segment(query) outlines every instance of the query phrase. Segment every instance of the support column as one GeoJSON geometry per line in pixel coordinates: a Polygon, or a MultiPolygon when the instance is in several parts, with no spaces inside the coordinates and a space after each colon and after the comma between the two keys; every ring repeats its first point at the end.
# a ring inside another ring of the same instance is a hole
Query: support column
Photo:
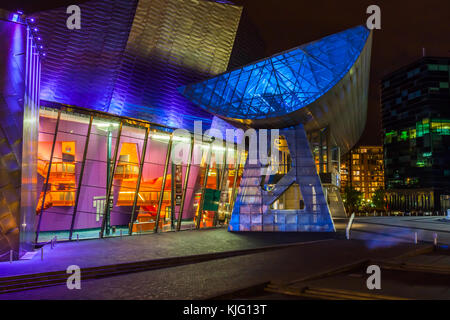
{"type": "Polygon", "coordinates": [[[233,215],[230,224],[230,231],[301,231],[334,232],[335,229],[314,160],[303,125],[298,125],[291,128],[281,130],[280,134],[286,137],[292,160],[292,166],[288,173],[280,179],[271,191],[262,190],[260,183],[263,172],[261,164],[255,164],[251,165],[247,162],[244,169],[244,173],[235,205],[233,209],[233,215]],[[280,197],[294,182],[298,183],[305,205],[304,209],[294,210],[278,210],[270,209],[270,205],[280,197]]]}
{"type": "Polygon", "coordinates": [[[191,138],[190,151],[189,153],[187,166],[185,175],[185,179],[183,189],[182,200],[181,198],[180,209],[177,224],[176,231],[180,231],[183,212],[184,212],[184,207],[187,189],[189,178],[192,159],[193,154],[194,150],[194,138],[191,138]]]}
{"type": "Polygon", "coordinates": [[[81,167],[79,178],[78,185],[76,192],[76,196],[72,218],[69,237],[69,240],[72,240],[73,231],[77,212],[80,194],[84,172],[86,159],[89,143],[93,120],[93,116],[91,115],[87,134],[86,138],[81,167]]]}
{"type": "Polygon", "coordinates": [[[111,167],[112,165],[112,170],[108,174],[108,178],[105,209],[103,217],[101,230],[100,233],[100,237],[103,238],[104,236],[105,229],[108,229],[106,234],[109,234],[109,226],[106,225],[109,224],[110,209],[110,203],[111,191],[113,184],[115,169],[116,167],[117,157],[121,135],[122,128],[123,122],[122,124],[122,120],[119,125],[118,135],[117,135],[115,148],[114,155],[112,163],[107,163],[107,166],[111,167]]]}

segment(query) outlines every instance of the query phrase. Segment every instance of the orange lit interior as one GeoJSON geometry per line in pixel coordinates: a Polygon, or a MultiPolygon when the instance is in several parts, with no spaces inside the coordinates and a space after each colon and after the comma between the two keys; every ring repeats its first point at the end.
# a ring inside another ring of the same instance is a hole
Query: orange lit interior
{"type": "MultiPolygon", "coordinates": [[[[54,158],[52,163],[48,180],[49,185],[45,197],[44,209],[54,206],[73,206],[75,199],[75,187],[76,183],[75,168],[75,141],[63,141],[55,143],[54,158]]],[[[52,142],[39,142],[38,161],[38,172],[45,180],[47,176],[49,165],[50,165],[49,160],[43,160],[50,158],[52,142]]],[[[39,214],[42,208],[42,203],[44,196],[44,191],[42,191],[39,198],[36,213],[39,214]]]]}

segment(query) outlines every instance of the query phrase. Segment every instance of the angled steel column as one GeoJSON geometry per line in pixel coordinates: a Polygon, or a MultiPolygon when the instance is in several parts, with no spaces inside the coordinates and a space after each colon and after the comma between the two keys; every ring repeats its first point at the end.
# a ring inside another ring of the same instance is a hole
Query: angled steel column
{"type": "Polygon", "coordinates": [[[181,225],[182,216],[184,211],[184,206],[186,195],[189,178],[191,165],[192,157],[194,150],[194,139],[192,136],[191,140],[190,151],[189,153],[187,166],[185,175],[185,179],[183,188],[183,192],[180,206],[180,210],[177,223],[176,231],[180,231],[181,225]]]}
{"type": "Polygon", "coordinates": [[[172,171],[171,180],[171,228],[174,228],[174,223],[175,205],[175,183],[174,174],[176,167],[175,169],[175,165],[172,161],[171,166],[171,173],[172,171]]]}
{"type": "Polygon", "coordinates": [[[76,218],[77,211],[80,194],[80,193],[85,166],[86,159],[88,148],[91,131],[93,120],[93,116],[91,115],[87,134],[85,144],[83,156],[80,173],[79,178],[79,180],[76,192],[76,197],[74,207],[71,224],[69,236],[69,240],[72,240],[73,230],[76,218]]]}
{"type": "Polygon", "coordinates": [[[203,207],[204,203],[205,191],[206,188],[209,171],[211,156],[211,151],[212,147],[211,142],[208,147],[208,151],[207,155],[205,171],[204,179],[202,185],[201,196],[199,206],[198,214],[196,224],[196,229],[200,229],[200,223],[202,215],[203,207]]]}
{"type": "Polygon", "coordinates": [[[37,243],[40,230],[40,228],[42,217],[44,211],[44,207],[46,195],[48,187],[48,183],[51,170],[52,163],[55,145],[56,143],[57,135],[59,127],[60,118],[61,112],[59,109],[58,112],[57,121],[55,126],[55,130],[52,147],[50,156],[48,169],[46,179],[44,186],[42,204],[40,213],[37,226],[36,231],[35,243],[37,243]]]}
{"type": "MultiPolygon", "coordinates": [[[[117,157],[119,146],[121,136],[122,126],[123,125],[122,120],[119,125],[119,127],[115,148],[114,155],[112,163],[112,169],[109,175],[108,183],[107,188],[105,209],[102,222],[102,226],[100,234],[100,237],[103,238],[105,229],[106,228],[107,218],[110,214],[110,201],[111,191],[113,183],[115,170],[116,166],[117,157]]],[[[111,163],[107,163],[108,166],[111,166],[111,163]]]]}
{"type": "Polygon", "coordinates": [[[147,127],[146,129],[143,147],[141,156],[139,169],[138,180],[136,187],[133,203],[132,210],[129,227],[129,235],[132,235],[132,229],[133,227],[136,208],[138,198],[139,194],[143,168],[147,146],[149,135],[150,127],[147,127]]]}
{"type": "Polygon", "coordinates": [[[158,206],[156,220],[154,231],[154,233],[157,233],[159,225],[161,208],[163,199],[165,184],[167,176],[168,167],[169,163],[171,150],[172,144],[173,135],[171,135],[170,138],[167,151],[166,157],[164,170],[163,179],[161,187],[161,190],[158,202],[158,206]]]}
{"type": "Polygon", "coordinates": [[[240,165],[238,162],[239,159],[240,161],[240,156],[241,156],[238,151],[239,150],[236,150],[235,163],[235,174],[233,182],[232,193],[230,201],[230,208],[232,212],[233,210],[234,204],[236,197],[236,187],[238,174],[240,165]]]}

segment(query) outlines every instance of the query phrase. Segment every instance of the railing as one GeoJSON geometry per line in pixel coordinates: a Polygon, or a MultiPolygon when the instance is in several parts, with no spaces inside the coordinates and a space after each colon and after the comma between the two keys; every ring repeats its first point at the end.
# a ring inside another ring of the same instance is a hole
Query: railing
{"type": "Polygon", "coordinates": [[[139,173],[139,166],[134,164],[123,164],[119,163],[116,168],[114,175],[114,179],[124,180],[124,179],[128,180],[133,179],[131,180],[135,179],[137,180],[139,173]]]}
{"type": "Polygon", "coordinates": [[[446,216],[445,212],[434,212],[430,211],[424,212],[413,212],[393,211],[379,212],[373,211],[375,212],[358,212],[354,214],[359,217],[364,217],[364,216],[368,217],[375,216],[380,216],[380,217],[384,216],[388,217],[389,216],[446,216]]]}
{"type": "MultiPolygon", "coordinates": [[[[71,162],[52,162],[50,173],[50,179],[72,179],[75,175],[75,163],[71,162]]],[[[44,160],[38,159],[38,171],[41,175],[45,177],[48,171],[49,162],[44,160]]]]}
{"type": "MultiPolygon", "coordinates": [[[[57,240],[57,235],[50,240],[42,244],[41,250],[41,260],[44,260],[44,253],[43,249],[45,245],[50,244],[52,249],[56,246],[57,240]]],[[[20,253],[13,250],[9,250],[9,251],[1,255],[0,254],[0,258],[9,255],[9,262],[12,263],[14,256],[15,252],[18,256],[19,254],[20,253]]]]}

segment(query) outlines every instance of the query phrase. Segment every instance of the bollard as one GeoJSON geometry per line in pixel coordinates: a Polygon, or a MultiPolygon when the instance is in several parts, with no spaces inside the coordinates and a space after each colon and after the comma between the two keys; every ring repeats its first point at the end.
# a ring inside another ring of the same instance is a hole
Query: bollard
{"type": "Polygon", "coordinates": [[[415,232],[414,243],[417,244],[418,242],[418,236],[417,232],[415,232]]]}
{"type": "Polygon", "coordinates": [[[120,236],[122,239],[122,230],[120,230],[120,236]]]}
{"type": "Polygon", "coordinates": [[[12,263],[13,257],[13,250],[10,250],[10,263],[12,263]]]}
{"type": "Polygon", "coordinates": [[[101,238],[101,232],[99,232],[99,238],[101,238]]]}
{"type": "Polygon", "coordinates": [[[53,249],[54,243],[54,238],[52,238],[50,242],[50,246],[52,250],[53,249]]]}
{"type": "Polygon", "coordinates": [[[434,246],[437,246],[437,233],[434,233],[434,246]]]}
{"type": "Polygon", "coordinates": [[[54,246],[56,246],[57,242],[57,236],[53,237],[55,238],[55,241],[54,246]]]}
{"type": "Polygon", "coordinates": [[[44,260],[44,254],[43,247],[41,247],[41,260],[44,260]]]}
{"type": "Polygon", "coordinates": [[[77,242],[79,242],[79,234],[77,234],[77,242]]]}

